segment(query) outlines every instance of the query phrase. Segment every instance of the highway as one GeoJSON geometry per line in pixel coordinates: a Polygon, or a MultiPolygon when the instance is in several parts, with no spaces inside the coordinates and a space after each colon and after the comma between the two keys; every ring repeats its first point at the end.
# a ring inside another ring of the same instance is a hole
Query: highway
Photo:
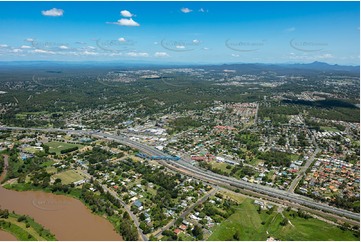
{"type": "MultiPolygon", "coordinates": [[[[175,161],[164,161],[176,170],[198,179],[218,185],[225,185],[252,191],[258,193],[272,197],[289,201],[290,202],[326,212],[355,220],[360,221],[360,214],[346,210],[330,206],[321,202],[317,202],[310,198],[290,192],[257,184],[250,183],[221,175],[192,166],[189,161],[182,159],[175,161]]],[[[116,141],[123,144],[137,149],[142,152],[152,155],[159,156],[165,156],[165,153],[147,145],[131,140],[125,136],[98,132],[75,130],[45,129],[26,128],[8,127],[1,127],[0,129],[27,130],[35,130],[49,132],[65,132],[77,134],[90,135],[100,138],[105,138],[116,141]]]]}

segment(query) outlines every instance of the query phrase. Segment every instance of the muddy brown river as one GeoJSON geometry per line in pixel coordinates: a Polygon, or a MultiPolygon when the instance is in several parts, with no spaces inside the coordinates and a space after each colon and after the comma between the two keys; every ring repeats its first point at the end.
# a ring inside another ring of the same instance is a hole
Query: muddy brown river
{"type": "Polygon", "coordinates": [[[16,237],[9,233],[5,231],[0,230],[0,240],[3,241],[15,241],[17,240],[16,237]]]}
{"type": "Polygon", "coordinates": [[[90,241],[99,240],[122,240],[122,237],[117,233],[115,231],[111,223],[104,218],[93,214],[91,212],[85,205],[78,200],[70,197],[37,191],[31,191],[19,192],[5,189],[0,185],[0,205],[2,209],[8,209],[10,212],[15,210],[15,213],[28,215],[48,229],[54,234],[58,240],[86,240],[90,241]]]}

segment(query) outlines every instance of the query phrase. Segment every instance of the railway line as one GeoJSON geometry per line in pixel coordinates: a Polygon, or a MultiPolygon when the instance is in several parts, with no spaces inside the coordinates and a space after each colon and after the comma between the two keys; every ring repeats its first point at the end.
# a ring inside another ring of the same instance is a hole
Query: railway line
{"type": "MultiPolygon", "coordinates": [[[[286,191],[251,183],[217,174],[209,171],[203,170],[190,164],[190,162],[182,158],[176,161],[174,160],[160,160],[161,163],[170,165],[169,167],[177,170],[189,176],[211,183],[218,185],[232,186],[233,187],[251,191],[257,193],[271,197],[284,200],[307,207],[342,217],[348,218],[356,221],[360,221],[360,214],[346,210],[330,206],[321,202],[317,202],[310,198],[301,195],[286,191]]],[[[107,133],[97,132],[92,131],[74,130],[46,129],[25,128],[9,127],[1,127],[1,129],[26,130],[35,130],[49,132],[65,132],[86,135],[90,135],[99,138],[105,138],[111,140],[113,140],[136,149],[151,156],[166,156],[166,154],[161,151],[147,145],[134,141],[123,135],[115,135],[107,133]]]]}

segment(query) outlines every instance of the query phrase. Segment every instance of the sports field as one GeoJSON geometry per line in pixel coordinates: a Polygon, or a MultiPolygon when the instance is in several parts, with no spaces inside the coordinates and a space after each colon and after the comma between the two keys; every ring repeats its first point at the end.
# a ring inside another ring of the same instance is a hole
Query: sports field
{"type": "Polygon", "coordinates": [[[62,150],[70,148],[75,147],[77,146],[80,150],[83,146],[83,145],[76,144],[72,144],[63,142],[57,142],[56,141],[52,142],[46,143],[47,146],[49,146],[49,152],[55,152],[58,156],[62,150]]]}
{"type": "Polygon", "coordinates": [[[70,184],[77,181],[84,179],[84,177],[75,171],[73,170],[66,170],[68,171],[61,172],[52,176],[53,179],[60,178],[62,180],[62,184],[70,184]]]}

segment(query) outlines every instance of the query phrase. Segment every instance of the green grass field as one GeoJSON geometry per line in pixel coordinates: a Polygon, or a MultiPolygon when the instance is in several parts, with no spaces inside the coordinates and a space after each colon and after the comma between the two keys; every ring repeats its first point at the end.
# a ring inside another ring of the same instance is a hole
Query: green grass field
{"type": "Polygon", "coordinates": [[[322,131],[339,132],[339,130],[335,127],[322,126],[320,127],[322,131]]]}
{"type": "Polygon", "coordinates": [[[25,112],[19,113],[15,115],[16,119],[26,119],[27,115],[30,115],[35,116],[47,114],[47,112],[45,111],[41,112],[25,112]]]}
{"type": "Polygon", "coordinates": [[[229,190],[224,190],[219,192],[220,194],[224,195],[225,198],[230,198],[235,201],[239,203],[245,202],[243,201],[246,200],[246,197],[241,195],[234,192],[228,191],[229,190]]]}
{"type": "Polygon", "coordinates": [[[239,234],[240,240],[258,240],[265,241],[270,236],[283,240],[343,240],[358,240],[358,238],[353,235],[351,231],[343,231],[339,228],[335,226],[313,218],[307,219],[300,218],[296,216],[295,218],[289,216],[288,212],[283,212],[288,218],[294,226],[288,224],[285,226],[281,226],[280,223],[283,219],[281,215],[275,211],[269,215],[264,211],[259,214],[256,207],[251,199],[246,199],[238,208],[234,214],[213,229],[213,234],[207,239],[213,241],[228,240],[232,240],[237,231],[239,234]],[[262,220],[264,223],[262,226],[262,220]]]}
{"type": "Polygon", "coordinates": [[[58,155],[61,154],[60,151],[66,149],[70,148],[75,147],[77,146],[80,150],[83,146],[84,145],[74,144],[67,143],[61,142],[54,142],[56,141],[52,142],[46,143],[47,146],[49,146],[49,152],[54,152],[58,155]]]}
{"type": "Polygon", "coordinates": [[[215,168],[220,169],[220,170],[229,174],[230,173],[232,168],[234,167],[232,166],[231,165],[231,169],[228,169],[226,168],[228,164],[223,162],[217,162],[211,161],[210,163],[214,169],[215,168]]]}
{"type": "Polygon", "coordinates": [[[72,184],[70,183],[75,182],[84,179],[84,177],[75,171],[73,170],[68,170],[57,174],[55,174],[51,177],[54,179],[59,178],[62,180],[62,184],[72,184]]]}

